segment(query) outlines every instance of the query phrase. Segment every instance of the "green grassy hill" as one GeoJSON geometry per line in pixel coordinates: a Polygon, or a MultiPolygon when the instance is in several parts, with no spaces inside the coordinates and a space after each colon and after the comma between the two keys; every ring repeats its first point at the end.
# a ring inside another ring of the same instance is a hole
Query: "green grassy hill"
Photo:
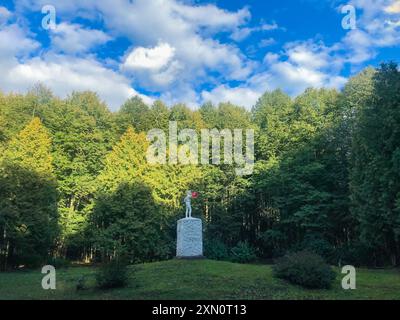
{"type": "Polygon", "coordinates": [[[341,274],[337,271],[338,275],[334,287],[330,290],[306,290],[273,277],[271,266],[261,265],[246,265],[206,260],[173,260],[161,262],[131,266],[129,284],[127,288],[110,290],[96,290],[94,276],[96,269],[92,267],[73,267],[57,271],[57,290],[51,291],[46,291],[41,288],[41,280],[43,275],[38,271],[26,271],[7,273],[0,273],[0,299],[204,299],[208,300],[223,299],[400,299],[400,270],[380,270],[358,269],[357,278],[357,290],[345,291],[341,288],[341,274]],[[84,275],[87,279],[88,290],[76,291],[75,287],[79,278],[84,275]]]}

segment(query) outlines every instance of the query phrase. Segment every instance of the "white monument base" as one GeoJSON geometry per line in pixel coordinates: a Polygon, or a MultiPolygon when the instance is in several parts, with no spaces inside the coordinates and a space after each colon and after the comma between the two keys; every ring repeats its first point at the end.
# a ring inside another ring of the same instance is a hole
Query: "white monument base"
{"type": "Polygon", "coordinates": [[[195,218],[185,218],[178,221],[177,228],[177,258],[203,258],[203,250],[202,227],[202,220],[195,218]]]}

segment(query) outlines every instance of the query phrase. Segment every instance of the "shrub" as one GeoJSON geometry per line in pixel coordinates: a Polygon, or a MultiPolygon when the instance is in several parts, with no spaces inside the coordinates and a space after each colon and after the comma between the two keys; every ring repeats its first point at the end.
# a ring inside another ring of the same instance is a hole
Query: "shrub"
{"type": "Polygon", "coordinates": [[[306,251],[302,251],[288,254],[277,260],[273,268],[275,276],[279,278],[284,279],[294,284],[300,285],[306,288],[315,289],[329,289],[336,276],[335,272],[331,268],[319,255],[306,251]]]}
{"type": "Polygon", "coordinates": [[[248,263],[256,260],[257,257],[256,257],[254,248],[249,245],[248,242],[239,242],[235,247],[231,249],[231,259],[233,262],[242,263],[248,263]]]}
{"type": "Polygon", "coordinates": [[[208,259],[217,260],[228,260],[229,258],[229,254],[228,247],[222,242],[218,240],[210,240],[212,241],[207,241],[205,245],[205,254],[208,259]]]}
{"type": "Polygon", "coordinates": [[[126,263],[120,260],[114,260],[101,266],[96,275],[97,286],[102,289],[107,289],[123,287],[127,285],[128,279],[128,274],[127,276],[128,271],[126,263]]]}

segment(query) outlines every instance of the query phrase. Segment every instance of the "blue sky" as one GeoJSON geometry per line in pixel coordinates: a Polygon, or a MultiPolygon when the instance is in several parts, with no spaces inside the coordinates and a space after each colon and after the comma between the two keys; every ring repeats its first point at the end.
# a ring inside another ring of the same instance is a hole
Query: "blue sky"
{"type": "Polygon", "coordinates": [[[160,98],[168,104],[185,103],[194,108],[207,101],[217,102],[228,101],[250,108],[265,91],[280,88],[294,97],[308,87],[326,87],[341,88],[349,77],[369,65],[377,66],[381,61],[392,60],[399,62],[400,45],[400,0],[247,0],[196,1],[164,0],[46,0],[1,0],[0,8],[0,89],[5,92],[25,92],[36,83],[40,82],[51,88],[57,95],[64,97],[74,90],[94,90],[115,111],[130,96],[139,95],[148,103],[160,98]],[[356,13],[356,29],[343,30],[341,7],[352,4],[356,13]],[[42,7],[51,4],[56,10],[56,28],[48,30],[42,28],[42,7]]]}

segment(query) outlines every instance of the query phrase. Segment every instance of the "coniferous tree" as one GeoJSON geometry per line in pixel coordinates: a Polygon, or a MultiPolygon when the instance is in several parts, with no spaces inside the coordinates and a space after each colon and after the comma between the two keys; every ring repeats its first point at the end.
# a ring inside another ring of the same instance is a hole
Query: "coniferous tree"
{"type": "Polygon", "coordinates": [[[38,118],[34,118],[8,145],[3,157],[0,169],[0,225],[2,237],[1,241],[3,266],[14,266],[18,264],[26,264],[34,266],[44,261],[51,253],[54,247],[55,240],[58,234],[58,223],[57,200],[56,182],[54,178],[52,166],[52,159],[50,151],[51,143],[48,133],[38,118]]]}
{"type": "Polygon", "coordinates": [[[394,266],[400,262],[400,214],[399,210],[400,178],[399,172],[400,138],[400,73],[395,64],[391,63],[382,65],[373,78],[373,92],[365,101],[365,105],[358,116],[353,138],[353,147],[351,171],[351,189],[352,211],[359,222],[359,229],[361,241],[369,248],[375,264],[382,265],[390,261],[394,266]]]}

